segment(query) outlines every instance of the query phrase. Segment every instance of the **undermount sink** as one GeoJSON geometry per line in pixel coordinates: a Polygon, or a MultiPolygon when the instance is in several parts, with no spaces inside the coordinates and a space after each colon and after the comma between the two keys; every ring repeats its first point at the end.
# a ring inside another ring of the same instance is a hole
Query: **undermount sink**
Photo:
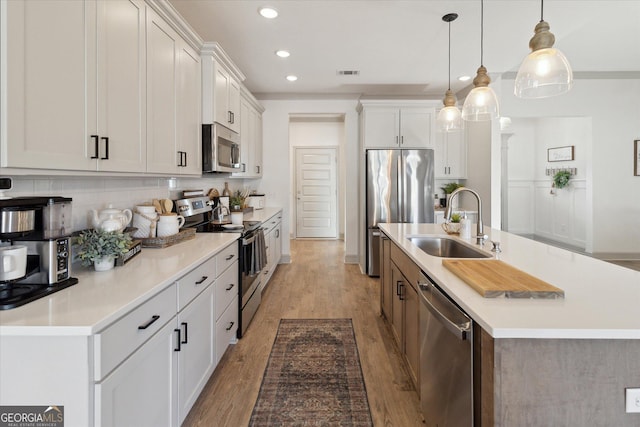
{"type": "Polygon", "coordinates": [[[409,240],[424,252],[432,256],[448,258],[491,258],[492,255],[466,245],[453,239],[445,237],[431,236],[421,236],[417,237],[408,237],[409,240]]]}

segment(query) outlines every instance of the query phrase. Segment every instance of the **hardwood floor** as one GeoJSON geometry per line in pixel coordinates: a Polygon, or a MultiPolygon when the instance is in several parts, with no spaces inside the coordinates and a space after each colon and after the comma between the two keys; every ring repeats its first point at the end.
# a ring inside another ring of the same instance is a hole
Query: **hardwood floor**
{"type": "Polygon", "coordinates": [[[183,424],[187,427],[204,426],[246,426],[249,421],[279,322],[280,318],[352,318],[374,426],[422,426],[419,401],[389,330],[380,314],[379,301],[379,280],[361,274],[358,266],[343,264],[343,241],[306,241],[291,240],[292,263],[279,265],[262,297],[262,303],[244,337],[228,349],[202,393],[183,424]]]}

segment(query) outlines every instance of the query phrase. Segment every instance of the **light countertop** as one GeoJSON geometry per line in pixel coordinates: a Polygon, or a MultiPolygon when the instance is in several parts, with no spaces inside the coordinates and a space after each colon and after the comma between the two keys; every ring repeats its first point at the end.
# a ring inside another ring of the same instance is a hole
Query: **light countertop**
{"type": "Polygon", "coordinates": [[[259,210],[256,209],[251,213],[246,214],[243,216],[244,220],[264,222],[283,210],[280,208],[271,208],[267,207],[259,210]]]}
{"type": "MultiPolygon", "coordinates": [[[[394,242],[459,305],[494,338],[606,339],[640,339],[640,318],[637,314],[640,309],[640,272],[629,269],[515,235],[486,227],[484,232],[490,236],[483,249],[496,258],[564,290],[566,297],[558,299],[532,299],[484,298],[442,265],[443,258],[428,255],[408,240],[406,236],[423,235],[443,235],[440,225],[428,224],[379,224],[380,229],[394,242]],[[489,251],[492,246],[490,240],[500,241],[502,252],[497,255],[489,251]]],[[[475,238],[465,239],[449,236],[475,246],[475,238]]]]}
{"type": "Polygon", "coordinates": [[[71,275],[78,278],[80,283],[14,309],[0,311],[0,335],[90,335],[102,329],[128,312],[164,289],[185,274],[238,239],[239,233],[198,233],[195,238],[163,249],[146,248],[126,264],[105,272],[96,272],[91,268],[77,267],[71,275]]]}

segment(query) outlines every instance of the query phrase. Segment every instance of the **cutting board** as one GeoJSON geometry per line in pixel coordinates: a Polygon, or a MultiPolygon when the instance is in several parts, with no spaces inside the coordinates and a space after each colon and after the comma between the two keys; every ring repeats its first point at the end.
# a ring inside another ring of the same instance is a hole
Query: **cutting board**
{"type": "Polygon", "coordinates": [[[499,260],[451,260],[443,260],[442,264],[484,297],[489,298],[504,296],[511,298],[564,298],[563,290],[509,265],[499,260]]]}

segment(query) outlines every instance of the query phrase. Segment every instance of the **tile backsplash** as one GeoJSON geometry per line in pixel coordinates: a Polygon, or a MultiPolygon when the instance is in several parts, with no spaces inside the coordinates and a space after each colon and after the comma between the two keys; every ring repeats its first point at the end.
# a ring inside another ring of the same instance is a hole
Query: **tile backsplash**
{"type": "Polygon", "coordinates": [[[43,196],[59,196],[72,198],[73,220],[73,230],[78,231],[90,227],[89,211],[93,209],[102,209],[111,204],[116,208],[122,209],[127,208],[132,210],[136,204],[149,203],[153,199],[170,198],[174,199],[181,197],[182,190],[189,189],[202,189],[206,192],[211,188],[217,188],[221,194],[225,182],[229,182],[229,186],[232,191],[244,188],[244,180],[226,177],[186,178],[129,177],[93,177],[89,176],[73,177],[35,177],[13,176],[13,189],[5,192],[5,196],[14,197],[43,196]]]}

